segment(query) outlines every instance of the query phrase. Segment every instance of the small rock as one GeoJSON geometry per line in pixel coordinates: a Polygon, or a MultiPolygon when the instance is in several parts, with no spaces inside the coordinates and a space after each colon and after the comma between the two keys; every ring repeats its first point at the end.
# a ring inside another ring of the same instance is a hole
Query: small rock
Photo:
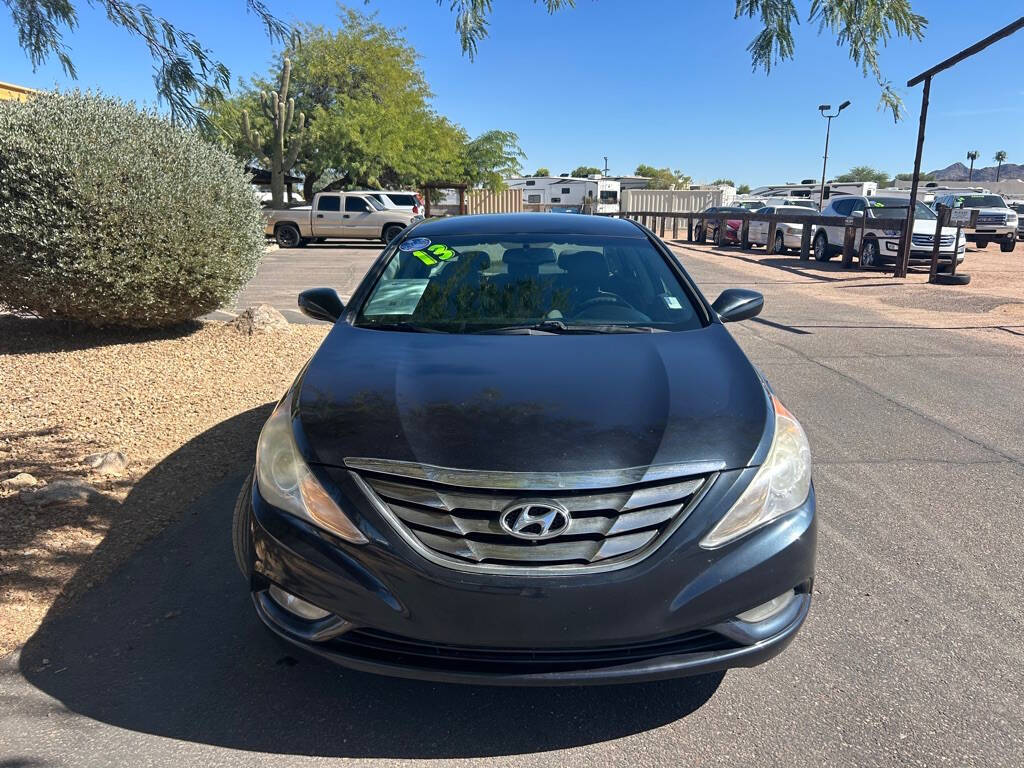
{"type": "Polygon", "coordinates": [[[82,461],[98,474],[116,476],[123,474],[127,466],[126,457],[121,452],[115,451],[110,451],[88,455],[82,461]]]}
{"type": "Polygon", "coordinates": [[[245,309],[232,323],[233,327],[241,333],[251,335],[258,333],[287,330],[289,326],[287,319],[277,310],[268,304],[261,304],[245,309]]]}
{"type": "Polygon", "coordinates": [[[19,498],[27,504],[42,507],[64,504],[84,504],[102,495],[94,488],[79,479],[58,479],[43,487],[32,491],[22,490],[19,498]]]}
{"type": "Polygon", "coordinates": [[[24,488],[33,487],[37,485],[39,481],[32,475],[28,473],[22,472],[0,482],[0,486],[7,490],[16,490],[24,488]]]}

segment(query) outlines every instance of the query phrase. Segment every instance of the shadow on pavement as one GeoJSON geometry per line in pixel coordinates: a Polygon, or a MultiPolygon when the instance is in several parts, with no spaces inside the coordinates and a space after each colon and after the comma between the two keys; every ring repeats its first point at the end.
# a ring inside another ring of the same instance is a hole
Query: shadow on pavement
{"type": "MultiPolygon", "coordinates": [[[[125,729],[192,742],[248,750],[303,755],[412,758],[490,756],[558,749],[608,740],[658,727],[693,713],[715,693],[725,674],[636,686],[524,689],[453,686],[398,680],[349,671],[289,650],[265,630],[253,614],[246,586],[234,563],[230,543],[231,511],[268,406],[234,417],[195,438],[148,473],[124,502],[125,514],[144,515],[151,504],[200,483],[198,498],[183,518],[137,552],[128,563],[58,613],[50,615],[20,653],[20,672],[27,681],[77,714],[125,729]],[[204,480],[195,467],[208,452],[231,472],[227,479],[204,480]],[[209,447],[234,445],[232,458],[209,447]]],[[[88,560],[76,579],[90,579],[88,560]]],[[[118,536],[116,525],[99,549],[118,536]]]]}

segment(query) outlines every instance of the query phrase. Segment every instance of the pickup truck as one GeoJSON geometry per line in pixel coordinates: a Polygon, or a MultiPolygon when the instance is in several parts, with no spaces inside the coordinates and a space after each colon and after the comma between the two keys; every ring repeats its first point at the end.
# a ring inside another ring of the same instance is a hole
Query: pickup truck
{"type": "Polygon", "coordinates": [[[980,248],[985,248],[989,242],[999,242],[1001,252],[1013,252],[1016,244],[1018,224],[1018,214],[1010,208],[1000,195],[965,192],[954,194],[946,194],[935,198],[935,205],[941,204],[950,208],[979,209],[975,229],[965,229],[964,233],[968,241],[974,243],[980,248]]]}
{"type": "Polygon", "coordinates": [[[311,241],[321,241],[327,239],[357,239],[380,240],[387,243],[408,226],[424,217],[406,211],[387,209],[370,195],[354,192],[322,192],[315,195],[311,205],[281,210],[269,210],[265,212],[265,234],[273,237],[281,248],[293,248],[302,246],[311,241]]]}

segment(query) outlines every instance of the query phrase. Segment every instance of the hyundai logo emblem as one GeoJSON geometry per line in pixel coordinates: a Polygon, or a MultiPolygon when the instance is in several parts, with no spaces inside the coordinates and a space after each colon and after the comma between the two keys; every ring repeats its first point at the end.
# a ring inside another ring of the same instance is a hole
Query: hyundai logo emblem
{"type": "Polygon", "coordinates": [[[506,533],[518,538],[528,540],[541,540],[553,538],[567,531],[571,522],[571,514],[565,506],[554,500],[517,500],[503,509],[499,518],[499,525],[506,533]]]}

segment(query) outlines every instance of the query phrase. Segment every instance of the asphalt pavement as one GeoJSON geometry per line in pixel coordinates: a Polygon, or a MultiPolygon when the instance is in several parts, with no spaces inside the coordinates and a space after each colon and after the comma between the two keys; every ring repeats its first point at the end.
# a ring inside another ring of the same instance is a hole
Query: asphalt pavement
{"type": "MultiPolygon", "coordinates": [[[[681,258],[710,298],[729,285],[763,290],[767,303],[762,317],[730,329],[806,427],[813,447],[820,527],[817,577],[811,615],[797,640],[779,657],[756,669],[647,685],[565,689],[493,689],[398,681],[339,669],[282,647],[259,626],[232,558],[229,534],[232,502],[247,467],[239,465],[170,529],[62,614],[49,617],[21,651],[0,660],[0,766],[298,766],[340,757],[360,765],[432,764],[505,766],[938,765],[1019,766],[1024,763],[1024,663],[1022,659],[1024,540],[1020,502],[1024,491],[1024,349],[1002,342],[999,331],[945,331],[911,327],[813,289],[815,266],[769,274],[741,260],[683,253],[681,258]]],[[[377,250],[306,249],[275,253],[248,292],[282,304],[303,287],[331,283],[347,294],[377,250]]],[[[182,473],[173,455],[152,473],[182,473]]]]}

